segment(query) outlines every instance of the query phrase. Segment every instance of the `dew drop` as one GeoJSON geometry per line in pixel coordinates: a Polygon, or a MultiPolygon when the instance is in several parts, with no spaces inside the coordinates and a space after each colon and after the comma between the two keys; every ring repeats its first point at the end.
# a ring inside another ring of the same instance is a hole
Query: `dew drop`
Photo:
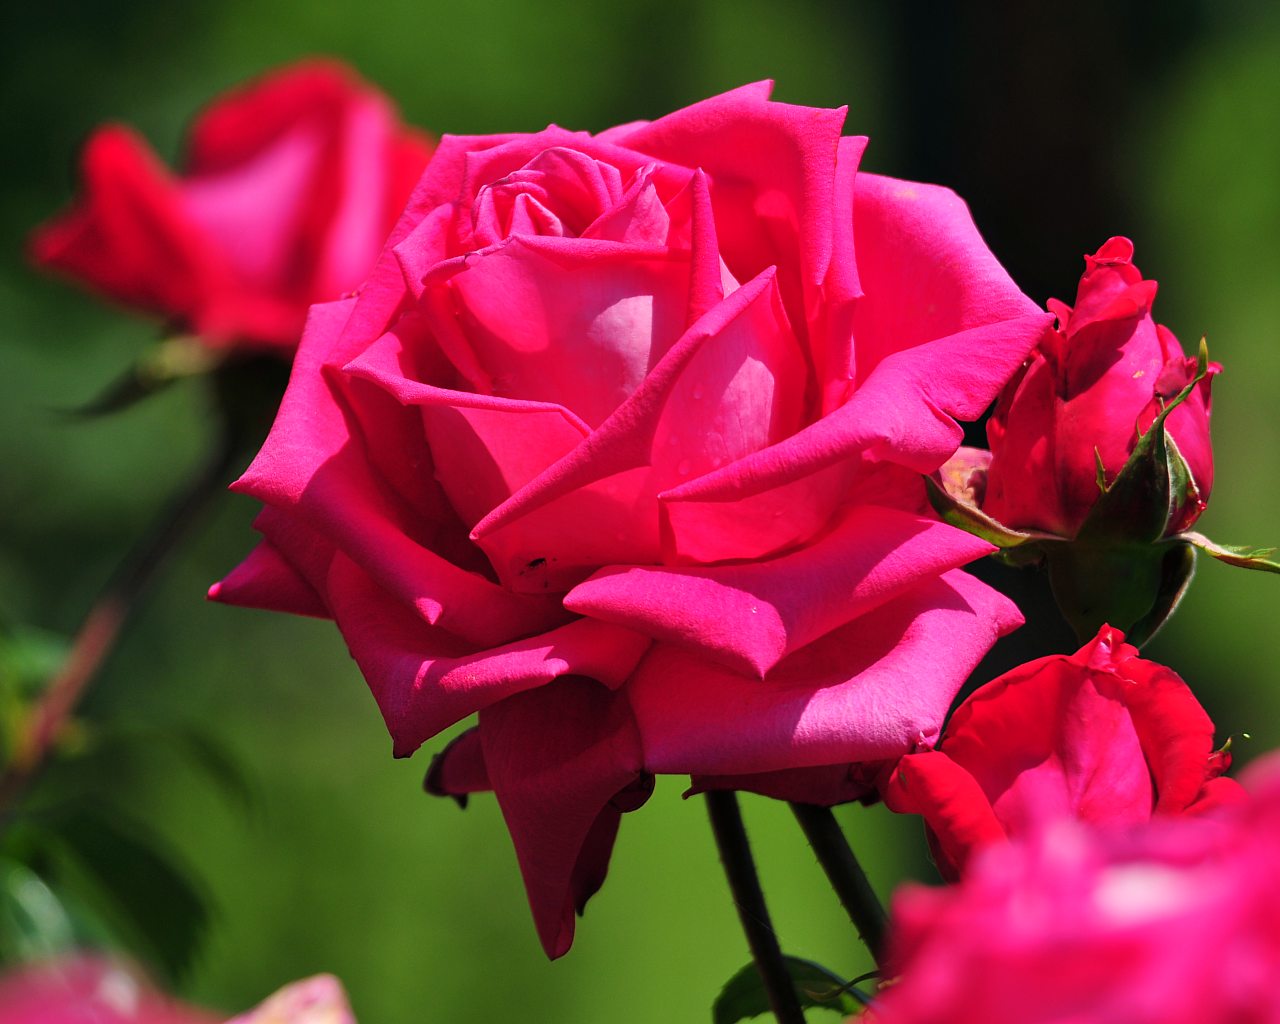
{"type": "Polygon", "coordinates": [[[704,397],[704,387],[700,384],[696,384],[692,391],[692,396],[696,401],[704,397]]]}
{"type": "Polygon", "coordinates": [[[690,461],[687,459],[682,459],[677,466],[677,473],[682,476],[688,476],[692,469],[690,461]]]}

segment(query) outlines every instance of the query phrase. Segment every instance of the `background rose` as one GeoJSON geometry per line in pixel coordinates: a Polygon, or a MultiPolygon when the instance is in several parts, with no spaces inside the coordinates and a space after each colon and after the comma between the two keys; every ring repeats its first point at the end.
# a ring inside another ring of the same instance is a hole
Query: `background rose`
{"type": "Polygon", "coordinates": [[[962,884],[942,890],[910,886],[895,897],[892,969],[900,979],[884,991],[872,1018],[879,1024],[1033,1024],[1066,1021],[1125,1021],[1134,1024],[1202,1024],[1280,1021],[1274,983],[1280,972],[1280,890],[1274,865],[1280,853],[1280,766],[1274,756],[1245,780],[1253,799],[1209,816],[1170,818],[1127,828],[1096,830],[1066,819],[1034,838],[990,848],[978,857],[962,884]]]}
{"type": "Polygon", "coordinates": [[[885,788],[885,801],[892,810],[923,815],[942,876],[954,881],[970,857],[989,842],[1030,833],[1061,817],[1114,825],[1146,821],[1155,813],[1199,812],[1241,797],[1238,784],[1221,776],[1230,763],[1229,755],[1213,753],[1213,724],[1185,682],[1170,669],[1139,657],[1120,632],[1105,626],[1096,638],[1071,656],[1054,655],[1023,665],[980,687],[953,714],[938,750],[908,755],[899,761],[885,788]]]}
{"type": "Polygon", "coordinates": [[[220,97],[197,118],[189,132],[182,174],[171,176],[141,138],[126,126],[110,125],[94,131],[81,156],[82,196],[72,208],[32,234],[30,251],[37,264],[62,272],[121,302],[161,314],[179,330],[192,332],[211,344],[296,345],[309,304],[340,297],[364,280],[432,149],[426,137],[400,124],[390,100],[338,62],[315,60],[292,65],[220,97]]]}
{"type": "Polygon", "coordinates": [[[587,135],[551,127],[541,134],[444,139],[360,297],[315,308],[269,443],[237,486],[266,505],[257,523],[265,542],[211,594],[220,600],[334,617],[375,694],[400,755],[479,709],[479,732],[451,748],[465,768],[436,774],[467,779],[465,790],[493,786],[514,838],[541,936],[550,955],[564,953],[572,937],[573,910],[601,880],[618,812],[643,802],[649,773],[743,774],[827,766],[896,755],[935,735],[956,688],[996,637],[1020,620],[1011,603],[955,569],[990,547],[921,514],[919,474],[940,466],[962,438],[954,417],[976,418],[1027,353],[1046,321],[984,247],[961,201],[944,189],[854,173],[865,140],[839,137],[844,113],[769,103],[765,86],[750,86],[648,123],[587,135]]]}

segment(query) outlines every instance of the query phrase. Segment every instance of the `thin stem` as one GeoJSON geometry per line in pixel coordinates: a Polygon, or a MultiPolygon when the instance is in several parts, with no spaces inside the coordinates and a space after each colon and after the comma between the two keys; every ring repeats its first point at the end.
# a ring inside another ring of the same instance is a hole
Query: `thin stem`
{"type": "Polygon", "coordinates": [[[712,828],[731,891],[756,967],[760,974],[773,1013],[779,1024],[804,1024],[804,1016],[775,934],[772,927],[736,796],[733,791],[712,791],[705,793],[712,828]]]}
{"type": "Polygon", "coordinates": [[[882,964],[887,917],[881,904],[830,808],[792,802],[791,807],[837,896],[878,965],[882,964]]]}
{"type": "Polygon", "coordinates": [[[49,681],[27,720],[10,766],[0,778],[0,810],[9,811],[44,765],[65,725],[117,643],[120,634],[138,607],[138,602],[169,555],[188,532],[198,514],[224,487],[235,457],[236,447],[225,433],[218,440],[215,450],[184,488],[131,549],[104,586],[73,639],[69,652],[60,669],[49,681]]]}

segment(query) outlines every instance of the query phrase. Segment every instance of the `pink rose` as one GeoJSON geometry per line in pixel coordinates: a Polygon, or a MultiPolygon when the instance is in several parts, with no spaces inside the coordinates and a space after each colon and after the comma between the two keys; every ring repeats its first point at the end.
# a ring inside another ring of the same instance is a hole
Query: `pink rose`
{"type": "MultiPolygon", "coordinates": [[[[1074,537],[1099,497],[1099,465],[1111,485],[1138,441],[1167,401],[1177,395],[1195,377],[1196,359],[1185,356],[1175,336],[1151,317],[1157,282],[1144,280],[1132,262],[1133,246],[1127,238],[1115,237],[1087,260],[1074,309],[1054,299],[1048,306],[1058,319],[1058,329],[1047,332],[1028,365],[1005,389],[987,428],[991,453],[983,510],[1006,526],[1074,537]]],[[[1165,536],[1188,530],[1206,506],[1214,478],[1209,431],[1211,377],[1221,369],[1215,363],[1188,400],[1170,414],[1166,429],[1191,474],[1185,493],[1172,495],[1169,508],[1154,511],[1163,518],[1165,536]]]]}
{"type": "Polygon", "coordinates": [[[215,1018],[203,1011],[181,1005],[160,994],[137,972],[117,961],[87,953],[21,966],[0,977],[0,1024],[214,1024],[215,1018]]]}
{"type": "Polygon", "coordinates": [[[340,981],[331,975],[317,975],[287,985],[255,1008],[230,1020],[226,1024],[357,1024],[340,981]]]}
{"type": "Polygon", "coordinates": [[[312,60],[279,70],[219,98],[196,119],[188,136],[183,174],[172,176],[133,130],[116,124],[97,129],[82,153],[82,197],[74,206],[33,232],[30,249],[37,264],[65,273],[115,300],[165,316],[176,330],[194,333],[210,345],[295,346],[310,303],[341,297],[364,281],[432,149],[424,136],[401,125],[389,100],[338,62],[312,60]]]}
{"type": "Polygon", "coordinates": [[[602,882],[619,815],[643,802],[655,773],[731,775],[806,769],[895,756],[936,735],[955,690],[992,642],[1020,620],[1011,603],[957,569],[991,547],[922,513],[921,473],[937,469],[961,441],[957,417],[976,418],[1024,358],[1047,322],[986,250],[962,202],[945,189],[856,173],[865,139],[840,137],[845,113],[769,102],[767,85],[751,85],[645,124],[622,125],[595,136],[553,127],[537,134],[444,138],[360,296],[313,309],[280,413],[266,446],[235,488],[263,502],[260,547],[211,593],[218,600],[334,618],[376,697],[399,755],[479,710],[478,731],[459,741],[432,775],[438,792],[493,788],[513,836],[542,942],[553,957],[568,950],[576,907],[602,882]]]}
{"type": "Polygon", "coordinates": [[[1253,798],[1206,816],[1165,818],[1124,828],[1092,829],[1065,818],[1033,837],[991,847],[977,857],[960,885],[943,889],[908,886],[894,900],[890,974],[900,974],[876,1001],[875,1024],[1231,1024],[1280,1022],[1276,988],[1280,967],[1280,765],[1273,754],[1267,766],[1245,777],[1253,798]]]}
{"type": "Polygon", "coordinates": [[[1169,668],[1141,659],[1119,631],[1105,627],[1075,655],[1042,658],[1019,667],[978,689],[954,712],[938,750],[902,757],[883,790],[886,803],[893,811],[923,815],[939,869],[946,879],[955,880],[975,852],[990,843],[1027,834],[1060,816],[1100,825],[1145,822],[1154,814],[1196,813],[1242,797],[1238,783],[1220,776],[1229,765],[1229,755],[1213,753],[1213,724],[1184,681],[1169,668]]]}

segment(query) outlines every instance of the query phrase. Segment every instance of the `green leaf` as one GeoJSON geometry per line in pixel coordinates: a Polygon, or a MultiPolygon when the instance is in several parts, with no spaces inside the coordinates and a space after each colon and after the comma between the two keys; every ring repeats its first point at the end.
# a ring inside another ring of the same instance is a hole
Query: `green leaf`
{"type": "Polygon", "coordinates": [[[52,841],[52,850],[59,855],[50,865],[48,876],[59,888],[73,895],[109,928],[122,944],[163,973],[170,982],[179,982],[189,968],[209,923],[209,908],[186,872],[177,866],[162,842],[134,823],[87,808],[40,822],[41,829],[52,841]]]}
{"type": "MultiPolygon", "coordinates": [[[[802,1008],[821,1008],[836,1011],[846,1016],[859,1012],[870,1000],[839,976],[814,962],[785,955],[784,961],[794,985],[802,1008]]],[[[749,963],[735,974],[724,986],[713,1004],[713,1024],[729,1024],[771,1012],[767,995],[755,963],[749,963]]]]}
{"type": "Polygon", "coordinates": [[[1225,563],[1244,568],[1275,573],[1280,573],[1280,563],[1272,559],[1278,550],[1274,547],[1264,548],[1256,548],[1218,544],[1201,534],[1194,532],[1187,532],[1180,535],[1181,539],[1185,540],[1216,559],[1225,563]]]}
{"type": "Polygon", "coordinates": [[[76,942],[72,920],[59,898],[35,872],[25,865],[3,857],[0,861],[0,962],[11,963],[50,957],[72,948],[76,942]]]}

